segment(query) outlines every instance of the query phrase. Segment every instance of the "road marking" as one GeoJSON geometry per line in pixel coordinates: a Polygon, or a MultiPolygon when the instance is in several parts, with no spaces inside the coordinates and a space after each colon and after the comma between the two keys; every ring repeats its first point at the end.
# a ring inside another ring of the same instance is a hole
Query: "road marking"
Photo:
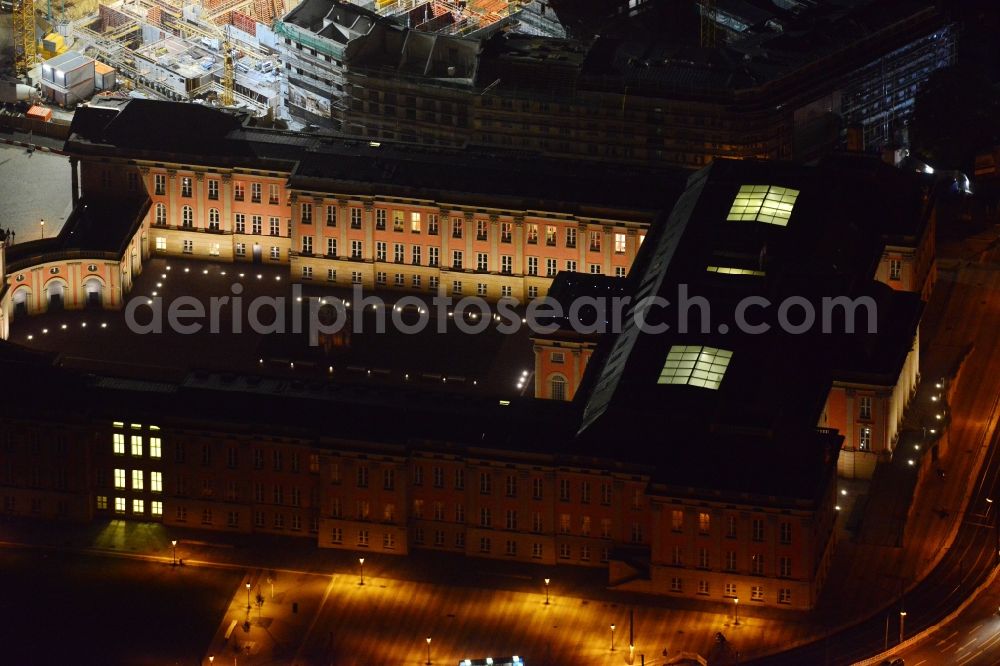
{"type": "Polygon", "coordinates": [[[982,647],[985,649],[989,648],[996,644],[999,639],[1000,641],[1000,633],[993,636],[983,643],[982,647]]]}
{"type": "Polygon", "coordinates": [[[927,662],[927,660],[925,659],[918,662],[913,666],[921,666],[921,664],[923,664],[927,662]]]}
{"type": "Polygon", "coordinates": [[[959,632],[956,630],[951,634],[936,643],[939,646],[949,641],[953,638],[958,635],[959,632]]]}
{"type": "Polygon", "coordinates": [[[942,653],[957,647],[957,641],[955,642],[950,644],[940,649],[942,653]]]}
{"type": "Polygon", "coordinates": [[[969,646],[976,642],[979,639],[974,637],[969,641],[965,644],[960,647],[958,651],[963,651],[967,649],[968,647],[969,646]]]}
{"type": "Polygon", "coordinates": [[[960,665],[969,661],[977,657],[984,652],[981,650],[970,654],[963,657],[958,660],[957,665],[960,665]]]}
{"type": "Polygon", "coordinates": [[[984,627],[984,623],[981,622],[981,623],[977,625],[972,629],[970,633],[976,633],[983,625],[984,627]]]}

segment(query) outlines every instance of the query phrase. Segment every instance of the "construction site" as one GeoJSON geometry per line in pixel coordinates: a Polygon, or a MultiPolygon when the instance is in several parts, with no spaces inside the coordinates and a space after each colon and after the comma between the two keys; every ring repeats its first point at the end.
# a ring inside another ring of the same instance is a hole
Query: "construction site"
{"type": "Polygon", "coordinates": [[[32,0],[21,0],[13,9],[14,69],[20,79],[36,84],[37,97],[60,107],[71,107],[95,94],[118,95],[212,104],[241,108],[262,115],[276,111],[282,103],[279,70],[270,24],[285,11],[284,0],[211,0],[192,2],[165,0],[119,0],[115,2],[83,3],[59,8],[53,17],[51,8],[34,7],[32,0]]]}
{"type": "MultiPolygon", "coordinates": [[[[32,84],[36,91],[26,97],[68,110],[95,95],[123,95],[234,107],[260,115],[286,118],[294,128],[302,123],[284,112],[288,90],[282,79],[282,18],[299,5],[297,0],[61,0],[55,1],[15,0],[3,17],[11,20],[11,43],[3,52],[13,54],[13,63],[1,62],[3,70],[15,72],[20,82],[32,84]]],[[[444,0],[379,0],[355,3],[363,15],[388,18],[399,27],[419,33],[477,40],[501,30],[518,29],[518,17],[529,4],[505,0],[479,0],[449,2],[444,0]]],[[[325,13],[337,11],[337,4],[329,2],[319,22],[331,24],[325,13]]],[[[16,100],[5,93],[3,102],[27,101],[21,87],[16,100]]]]}

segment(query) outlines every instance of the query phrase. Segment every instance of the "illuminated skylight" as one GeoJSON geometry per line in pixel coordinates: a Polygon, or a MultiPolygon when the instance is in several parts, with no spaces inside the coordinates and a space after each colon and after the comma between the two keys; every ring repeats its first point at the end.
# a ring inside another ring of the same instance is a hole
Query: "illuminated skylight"
{"type": "Polygon", "coordinates": [[[732,351],[709,347],[699,346],[675,345],[670,348],[657,384],[683,384],[718,390],[732,356],[732,351]]]}
{"type": "Polygon", "coordinates": [[[727,218],[730,221],[757,221],[786,227],[799,192],[794,189],[764,185],[743,185],[737,194],[727,218]]]}
{"type": "Polygon", "coordinates": [[[722,266],[707,266],[706,269],[709,272],[730,275],[764,276],[766,274],[763,271],[750,269],[722,266]]]}

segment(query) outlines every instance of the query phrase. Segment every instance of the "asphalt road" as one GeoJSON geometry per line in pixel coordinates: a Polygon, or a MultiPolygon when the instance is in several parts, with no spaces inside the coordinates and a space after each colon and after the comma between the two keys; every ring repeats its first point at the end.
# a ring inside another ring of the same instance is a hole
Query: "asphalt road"
{"type": "Polygon", "coordinates": [[[1000,587],[993,585],[991,589],[981,595],[955,619],[912,648],[898,653],[908,666],[936,666],[942,664],[953,664],[957,666],[994,666],[1000,662],[1000,587]]]}
{"type": "MultiPolygon", "coordinates": [[[[953,454],[979,446],[989,437],[989,449],[979,476],[970,482],[971,499],[953,544],[927,578],[903,596],[889,600],[882,612],[826,638],[787,652],[749,662],[760,666],[845,665],[866,659],[900,642],[900,611],[905,609],[904,638],[938,623],[957,607],[988,577],[998,560],[997,509],[987,514],[987,497],[1000,499],[1000,454],[991,417],[997,410],[1000,399],[1000,346],[995,343],[995,333],[1000,327],[1000,270],[990,265],[974,265],[959,270],[937,344],[960,346],[973,340],[975,348],[967,364],[953,404],[963,403],[968,408],[953,415],[952,429],[969,428],[969,434],[978,431],[980,436],[955,441],[953,454]]],[[[983,663],[1000,664],[999,650],[992,660],[983,663]]],[[[930,660],[928,664],[953,663],[930,660]]]]}

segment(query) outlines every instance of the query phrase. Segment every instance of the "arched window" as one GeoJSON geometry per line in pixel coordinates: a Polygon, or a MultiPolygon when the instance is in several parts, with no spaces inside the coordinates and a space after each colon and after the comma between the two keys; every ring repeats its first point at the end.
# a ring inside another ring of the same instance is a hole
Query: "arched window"
{"type": "Polygon", "coordinates": [[[566,381],[564,377],[560,375],[554,375],[550,380],[550,398],[554,400],[566,400],[566,381]]]}
{"type": "Polygon", "coordinates": [[[155,224],[165,225],[167,222],[167,210],[165,205],[161,203],[157,203],[155,210],[155,224]]]}
{"type": "Polygon", "coordinates": [[[193,227],[193,209],[189,206],[184,206],[182,210],[182,225],[185,227],[193,227]]]}
{"type": "Polygon", "coordinates": [[[209,228],[213,230],[219,230],[219,225],[220,215],[218,209],[213,208],[209,210],[209,228]]]}

